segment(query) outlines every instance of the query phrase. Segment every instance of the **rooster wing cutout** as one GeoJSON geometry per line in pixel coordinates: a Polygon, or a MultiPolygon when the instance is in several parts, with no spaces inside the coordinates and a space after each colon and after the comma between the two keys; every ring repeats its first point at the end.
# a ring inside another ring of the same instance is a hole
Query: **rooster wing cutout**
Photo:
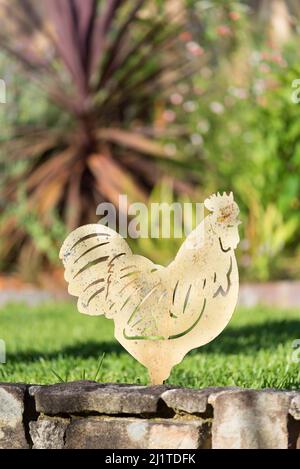
{"type": "Polygon", "coordinates": [[[180,362],[189,351],[211,341],[225,328],[233,313],[238,298],[238,270],[234,251],[239,243],[238,224],[239,209],[233,198],[233,194],[219,193],[205,200],[205,207],[211,212],[189,235],[180,248],[173,262],[167,267],[156,265],[146,258],[132,253],[126,241],[115,231],[101,224],[92,224],[80,227],[69,235],[62,246],[60,253],[65,269],[65,278],[69,285],[68,292],[78,298],[78,310],[82,313],[90,315],[103,315],[114,320],[116,338],[126,350],[149,370],[151,384],[160,384],[169,377],[172,367],[180,362]]]}

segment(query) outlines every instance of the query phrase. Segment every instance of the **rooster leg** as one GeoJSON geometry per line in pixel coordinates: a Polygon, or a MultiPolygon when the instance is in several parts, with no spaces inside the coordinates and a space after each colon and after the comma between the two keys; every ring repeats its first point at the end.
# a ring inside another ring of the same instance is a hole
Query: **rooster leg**
{"type": "Polygon", "coordinates": [[[156,367],[158,368],[151,368],[147,371],[149,371],[149,375],[150,385],[162,385],[167,378],[169,377],[171,370],[172,369],[160,368],[156,367]]]}
{"type": "Polygon", "coordinates": [[[150,386],[158,385],[162,385],[163,384],[163,380],[158,376],[157,377],[157,373],[153,372],[152,373],[150,369],[149,372],[149,376],[150,386]]]}

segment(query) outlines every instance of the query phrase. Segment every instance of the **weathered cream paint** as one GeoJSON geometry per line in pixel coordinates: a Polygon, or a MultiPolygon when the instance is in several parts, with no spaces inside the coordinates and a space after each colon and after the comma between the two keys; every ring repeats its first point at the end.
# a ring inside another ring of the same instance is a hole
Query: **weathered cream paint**
{"type": "Polygon", "coordinates": [[[154,264],[145,257],[133,254],[126,241],[115,231],[100,224],[92,224],[78,228],[67,237],[60,251],[60,257],[63,261],[65,269],[65,278],[69,285],[68,293],[78,297],[78,308],[81,313],[92,315],[103,315],[114,320],[116,338],[138,361],[148,368],[152,384],[159,384],[169,377],[172,367],[180,362],[189,351],[211,341],[225,328],[233,313],[238,298],[238,270],[234,251],[239,241],[238,226],[239,209],[231,194],[218,194],[205,200],[205,206],[211,212],[185,240],[172,263],[166,267],[154,264]]]}

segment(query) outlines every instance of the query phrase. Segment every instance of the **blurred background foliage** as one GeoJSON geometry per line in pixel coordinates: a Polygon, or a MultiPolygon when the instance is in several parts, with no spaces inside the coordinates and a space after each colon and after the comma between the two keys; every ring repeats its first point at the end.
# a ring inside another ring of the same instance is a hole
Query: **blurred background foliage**
{"type": "MultiPolygon", "coordinates": [[[[56,268],[58,248],[67,232],[83,223],[96,221],[96,206],[104,200],[117,204],[119,193],[128,193],[129,201],[198,202],[214,191],[232,190],[241,208],[241,242],[238,253],[242,279],[262,281],[283,278],[300,278],[300,217],[299,213],[300,179],[300,134],[299,105],[292,101],[292,81],[299,78],[300,6],[298,0],[227,0],[108,1],[46,0],[42,3],[32,0],[1,0],[0,75],[7,85],[7,105],[0,105],[0,255],[1,269],[6,272],[18,272],[25,278],[36,279],[39,272],[56,268]]],[[[136,239],[132,248],[161,264],[169,262],[177,251],[181,240],[136,239]]]]}

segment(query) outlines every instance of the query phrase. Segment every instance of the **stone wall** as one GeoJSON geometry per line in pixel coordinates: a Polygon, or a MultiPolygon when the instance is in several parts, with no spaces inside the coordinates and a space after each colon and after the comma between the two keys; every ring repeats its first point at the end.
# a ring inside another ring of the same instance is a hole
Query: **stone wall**
{"type": "Polygon", "coordinates": [[[235,388],[222,388],[192,389],[163,386],[150,387],[130,385],[102,384],[88,381],[44,386],[35,386],[19,384],[0,384],[0,448],[103,448],[112,449],[133,448],[154,449],[241,448],[300,448],[300,392],[288,391],[264,390],[260,391],[235,388]]]}

